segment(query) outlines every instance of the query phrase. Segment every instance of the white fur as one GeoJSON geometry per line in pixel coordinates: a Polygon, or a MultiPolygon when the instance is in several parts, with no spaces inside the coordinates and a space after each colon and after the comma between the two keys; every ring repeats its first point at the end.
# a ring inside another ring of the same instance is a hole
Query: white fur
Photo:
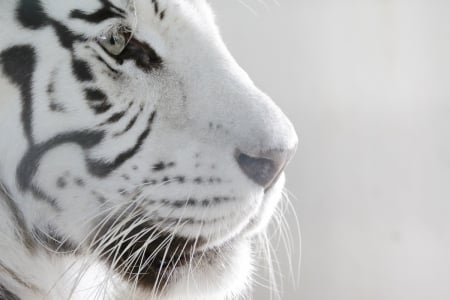
{"type": "MultiPolygon", "coordinates": [[[[164,228],[174,234],[191,238],[207,235],[209,243],[204,250],[237,239],[219,255],[213,266],[202,261],[196,266],[178,268],[160,300],[235,299],[249,288],[252,269],[252,236],[264,229],[280,198],[284,177],[268,195],[241,171],[233,156],[236,149],[253,156],[264,150],[294,148],[298,140],[291,124],[270,98],[259,90],[231,56],[220,37],[208,4],[202,0],[158,0],[159,10],[165,10],[165,17],[161,21],[150,0],[115,0],[110,2],[128,11],[128,18],[120,24],[131,27],[135,37],[151,45],[164,61],[164,68],[145,74],[130,60],[119,67],[123,75],[120,80],[113,80],[104,74],[105,67],[91,56],[94,52],[110,63],[111,59],[94,42],[97,36],[116,25],[117,19],[94,24],[68,18],[69,12],[76,8],[89,12],[100,8],[100,3],[93,0],[41,0],[49,16],[88,38],[89,42],[74,44],[74,53],[89,63],[96,78],[95,82],[78,83],[74,81],[71,69],[71,54],[60,46],[53,29],[49,26],[34,32],[23,28],[13,19],[17,1],[8,0],[0,4],[0,50],[16,45],[31,44],[38,55],[33,81],[33,136],[38,143],[65,132],[95,128],[115,112],[121,111],[132,101],[129,114],[117,123],[103,128],[107,134],[102,143],[84,152],[76,144],[65,144],[48,151],[42,158],[32,182],[58,199],[61,212],[56,214],[46,203],[17,187],[16,169],[27,148],[20,117],[22,104],[19,91],[4,75],[0,75],[0,178],[12,200],[23,213],[27,227],[44,229],[50,222],[62,234],[81,245],[93,229],[93,218],[111,207],[124,207],[130,204],[130,196],[116,191],[121,188],[132,193],[136,186],[141,186],[141,198],[176,200],[192,197],[199,199],[225,195],[235,199],[212,207],[187,207],[176,209],[150,203],[144,208],[149,217],[191,218],[206,221],[219,220],[205,225],[173,224],[164,228]],[[113,139],[114,134],[121,131],[139,109],[140,104],[143,108],[141,115],[147,116],[156,109],[157,118],[140,151],[106,178],[93,177],[86,168],[85,158],[111,160],[134,144],[147,123],[147,118],[139,117],[129,133],[113,139]],[[106,92],[113,107],[107,114],[95,115],[82,98],[83,88],[98,87],[106,92]],[[149,168],[160,161],[175,162],[175,166],[164,171],[166,177],[185,176],[188,183],[182,185],[174,183],[143,186],[142,180],[156,175],[149,168]],[[46,88],[50,80],[55,80],[55,97],[65,107],[66,113],[49,112],[46,88]],[[221,183],[200,185],[192,182],[195,177],[207,178],[212,175],[221,178],[221,183]],[[61,176],[68,182],[64,189],[58,189],[55,184],[61,176]],[[93,194],[107,198],[107,206],[100,205],[93,194]],[[84,179],[83,188],[74,183],[77,178],[84,179]],[[130,178],[125,180],[122,174],[128,174],[130,178]]],[[[124,282],[93,255],[66,256],[52,255],[44,249],[28,252],[14,234],[15,230],[7,205],[0,201],[0,261],[36,289],[26,289],[0,269],[0,283],[23,300],[100,299],[150,299],[151,295],[124,282]]]]}

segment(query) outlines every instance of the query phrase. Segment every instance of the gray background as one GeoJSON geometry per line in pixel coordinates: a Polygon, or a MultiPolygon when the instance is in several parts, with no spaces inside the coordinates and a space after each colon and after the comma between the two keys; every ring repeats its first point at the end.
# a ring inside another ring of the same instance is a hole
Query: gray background
{"type": "MultiPolygon", "coordinates": [[[[450,116],[450,0],[280,0],[280,6],[269,0],[212,0],[224,38],[235,57],[260,87],[273,97],[295,124],[301,141],[298,154],[288,169],[288,189],[297,197],[292,199],[299,217],[302,234],[302,261],[299,286],[295,289],[288,275],[285,281],[283,299],[329,300],[381,300],[450,299],[450,116]]],[[[258,288],[254,299],[270,299],[270,293],[265,289],[258,288]]],[[[282,274],[287,275],[286,256],[281,250],[282,274]]],[[[301,255],[298,246],[293,259],[301,255]]]]}

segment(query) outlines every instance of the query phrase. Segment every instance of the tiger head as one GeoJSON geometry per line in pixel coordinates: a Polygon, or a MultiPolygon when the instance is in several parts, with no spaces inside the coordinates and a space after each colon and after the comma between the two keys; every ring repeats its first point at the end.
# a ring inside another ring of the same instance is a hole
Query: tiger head
{"type": "Polygon", "coordinates": [[[31,254],[45,252],[56,265],[59,257],[92,264],[114,283],[115,295],[146,295],[150,293],[169,298],[209,299],[229,297],[246,289],[252,269],[252,240],[267,224],[280,198],[284,182],[283,170],[296,149],[297,137],[291,123],[269,97],[258,89],[229,53],[221,38],[209,5],[202,0],[13,0],[0,3],[0,22],[2,29],[0,44],[0,180],[20,221],[22,239],[31,254]]]}

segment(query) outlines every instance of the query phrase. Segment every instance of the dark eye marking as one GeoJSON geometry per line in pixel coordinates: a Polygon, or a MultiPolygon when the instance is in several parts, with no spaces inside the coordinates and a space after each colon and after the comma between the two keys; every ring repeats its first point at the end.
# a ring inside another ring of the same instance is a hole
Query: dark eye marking
{"type": "Polygon", "coordinates": [[[101,56],[97,55],[96,56],[94,56],[98,59],[97,60],[104,64],[109,70],[115,74],[117,74],[120,72],[118,71],[109,65],[109,63],[104,60],[101,56]]]}
{"type": "Polygon", "coordinates": [[[156,52],[153,48],[151,48],[147,43],[138,40],[134,38],[131,38],[127,45],[121,53],[117,55],[113,55],[106,51],[109,55],[113,57],[119,64],[123,64],[127,60],[133,60],[138,67],[145,72],[149,72],[153,71],[162,67],[163,60],[156,52]]]}

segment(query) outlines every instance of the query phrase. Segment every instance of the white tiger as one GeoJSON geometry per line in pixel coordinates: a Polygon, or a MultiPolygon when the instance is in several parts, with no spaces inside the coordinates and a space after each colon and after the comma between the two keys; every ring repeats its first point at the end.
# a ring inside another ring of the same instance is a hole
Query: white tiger
{"type": "Polygon", "coordinates": [[[1,0],[0,8],[0,185],[0,300],[69,299],[234,299],[248,295],[253,267],[252,243],[256,234],[264,230],[280,198],[284,182],[283,170],[297,148],[297,137],[292,125],[270,98],[257,88],[228,52],[219,34],[209,4],[202,0],[1,0]]]}

